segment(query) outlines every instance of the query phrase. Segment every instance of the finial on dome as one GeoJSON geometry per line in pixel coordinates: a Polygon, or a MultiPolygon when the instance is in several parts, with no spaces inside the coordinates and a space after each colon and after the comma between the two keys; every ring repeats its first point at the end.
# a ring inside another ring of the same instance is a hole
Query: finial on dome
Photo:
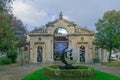
{"type": "Polygon", "coordinates": [[[60,12],[59,17],[59,19],[63,19],[63,15],[62,12],[60,12]]]}

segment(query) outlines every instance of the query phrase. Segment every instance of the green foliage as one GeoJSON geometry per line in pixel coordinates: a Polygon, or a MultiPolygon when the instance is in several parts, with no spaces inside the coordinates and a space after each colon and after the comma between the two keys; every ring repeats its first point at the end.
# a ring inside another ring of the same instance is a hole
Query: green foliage
{"type": "Polygon", "coordinates": [[[11,29],[10,27],[10,23],[9,18],[7,14],[0,14],[0,21],[1,19],[0,24],[0,51],[6,52],[5,51],[10,49],[14,49],[16,46],[15,47],[17,39],[14,33],[11,29]]]}
{"type": "Polygon", "coordinates": [[[11,8],[10,2],[11,4],[13,0],[0,0],[0,13],[6,13],[10,12],[11,8]]]}
{"type": "Polygon", "coordinates": [[[18,40],[22,42],[26,40],[24,40],[23,41],[23,36],[24,38],[25,39],[26,30],[22,22],[14,16],[11,12],[11,4],[13,0],[0,0],[0,51],[5,52],[7,53],[7,57],[11,59],[14,64],[16,57],[17,59],[17,53],[16,49],[17,51],[18,40]],[[22,40],[21,38],[22,35],[22,40]]]}
{"type": "Polygon", "coordinates": [[[7,54],[8,58],[11,58],[13,63],[14,62],[15,62],[16,55],[16,51],[15,50],[17,49],[16,45],[17,47],[17,43],[18,41],[15,35],[10,26],[12,26],[10,24],[10,20],[8,15],[6,14],[0,14],[0,51],[8,53],[7,54]]]}
{"type": "Polygon", "coordinates": [[[21,20],[20,20],[16,17],[13,15],[9,15],[10,19],[11,27],[14,32],[17,36],[19,38],[22,36],[26,35],[26,31],[27,31],[21,20]]]}
{"type": "Polygon", "coordinates": [[[21,20],[20,20],[12,14],[12,9],[13,11],[11,4],[12,6],[12,2],[15,0],[0,0],[0,14],[8,14],[5,16],[8,16],[10,21],[10,25],[12,26],[10,26],[15,33],[15,34],[19,35],[17,34],[22,35],[20,34],[24,35],[26,32],[25,26],[23,24],[21,20]]]}
{"type": "Polygon", "coordinates": [[[40,69],[24,77],[22,80],[120,80],[120,77],[116,76],[106,73],[96,70],[95,71],[95,76],[90,78],[76,78],[78,79],[70,78],[72,79],[68,78],[70,79],[66,78],[50,78],[47,76],[43,74],[44,69],[42,69],[44,68],[40,69]]]}
{"type": "Polygon", "coordinates": [[[57,77],[62,78],[74,78],[87,77],[92,77],[94,74],[94,68],[93,67],[85,66],[77,66],[77,69],[59,69],[60,66],[58,65],[51,65],[53,66],[48,66],[44,67],[44,74],[48,75],[50,77],[55,78],[59,78],[57,77]]]}
{"type": "Polygon", "coordinates": [[[12,63],[15,63],[16,61],[17,56],[17,52],[14,48],[14,50],[8,50],[7,53],[7,57],[11,59],[12,63]]]}
{"type": "Polygon", "coordinates": [[[119,48],[120,46],[120,12],[119,11],[111,10],[113,11],[109,11],[105,12],[103,18],[98,20],[99,21],[95,24],[96,26],[97,34],[96,32],[94,43],[95,45],[101,48],[106,49],[109,51],[110,51],[109,57],[109,61],[110,61],[111,53],[112,50],[116,48],[119,48]]]}
{"type": "Polygon", "coordinates": [[[5,56],[6,57],[0,57],[0,65],[9,64],[12,62],[11,59],[5,56]]]}

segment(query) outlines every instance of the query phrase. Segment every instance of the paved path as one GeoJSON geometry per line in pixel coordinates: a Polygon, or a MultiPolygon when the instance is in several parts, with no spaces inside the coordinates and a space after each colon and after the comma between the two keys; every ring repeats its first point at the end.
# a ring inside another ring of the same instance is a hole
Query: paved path
{"type": "Polygon", "coordinates": [[[21,78],[27,74],[28,74],[44,66],[49,65],[48,63],[35,63],[33,64],[26,64],[22,66],[18,65],[10,65],[4,66],[0,66],[0,80],[21,80],[21,78]]]}
{"type": "Polygon", "coordinates": [[[120,76],[120,67],[110,67],[103,65],[97,64],[93,64],[93,67],[98,70],[100,70],[104,72],[105,72],[118,76],[120,76]]]}
{"type": "MultiPolygon", "coordinates": [[[[0,66],[0,80],[21,80],[22,77],[40,68],[51,64],[58,64],[56,63],[35,63],[33,64],[26,64],[22,66],[18,65],[14,65],[0,66]]],[[[112,67],[102,66],[99,64],[91,64],[91,66],[96,67],[94,68],[105,72],[110,73],[114,75],[120,76],[120,67],[115,68],[117,67],[112,67]]]]}

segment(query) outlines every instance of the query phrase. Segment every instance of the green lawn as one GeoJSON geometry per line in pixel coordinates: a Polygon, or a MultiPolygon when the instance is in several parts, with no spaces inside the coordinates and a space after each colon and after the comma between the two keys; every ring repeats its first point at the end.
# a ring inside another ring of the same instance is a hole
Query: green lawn
{"type": "Polygon", "coordinates": [[[116,76],[106,73],[99,71],[95,70],[95,76],[91,78],[86,78],[72,79],[63,79],[57,78],[59,79],[55,78],[57,79],[52,79],[43,74],[42,73],[43,69],[44,68],[40,69],[24,77],[22,80],[120,80],[120,77],[116,76]]]}
{"type": "Polygon", "coordinates": [[[104,63],[104,65],[114,67],[120,67],[120,61],[115,61],[111,62],[110,63],[108,62],[104,63]]]}

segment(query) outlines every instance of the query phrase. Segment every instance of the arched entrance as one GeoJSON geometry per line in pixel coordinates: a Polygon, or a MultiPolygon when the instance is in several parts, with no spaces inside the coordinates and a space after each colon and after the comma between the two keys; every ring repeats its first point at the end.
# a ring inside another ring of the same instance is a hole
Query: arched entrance
{"type": "Polygon", "coordinates": [[[98,47],[95,47],[95,53],[94,51],[95,55],[95,59],[96,57],[98,59],[99,58],[98,51],[98,47]]]}
{"type": "Polygon", "coordinates": [[[54,32],[54,56],[53,54],[54,58],[54,61],[59,61],[60,59],[60,57],[62,53],[63,49],[65,49],[68,45],[68,33],[66,29],[61,27],[57,28],[54,32]]]}
{"type": "Polygon", "coordinates": [[[24,48],[24,60],[27,64],[29,61],[29,59],[28,48],[26,45],[24,48]]]}
{"type": "Polygon", "coordinates": [[[41,46],[38,46],[37,51],[37,62],[42,62],[42,60],[43,50],[41,46]]]}
{"type": "Polygon", "coordinates": [[[80,62],[85,62],[85,47],[84,46],[80,46],[80,62]]]}
{"type": "Polygon", "coordinates": [[[100,48],[96,47],[95,48],[94,54],[95,53],[94,55],[93,62],[97,63],[100,62],[99,54],[98,53],[98,49],[100,48]]]}

